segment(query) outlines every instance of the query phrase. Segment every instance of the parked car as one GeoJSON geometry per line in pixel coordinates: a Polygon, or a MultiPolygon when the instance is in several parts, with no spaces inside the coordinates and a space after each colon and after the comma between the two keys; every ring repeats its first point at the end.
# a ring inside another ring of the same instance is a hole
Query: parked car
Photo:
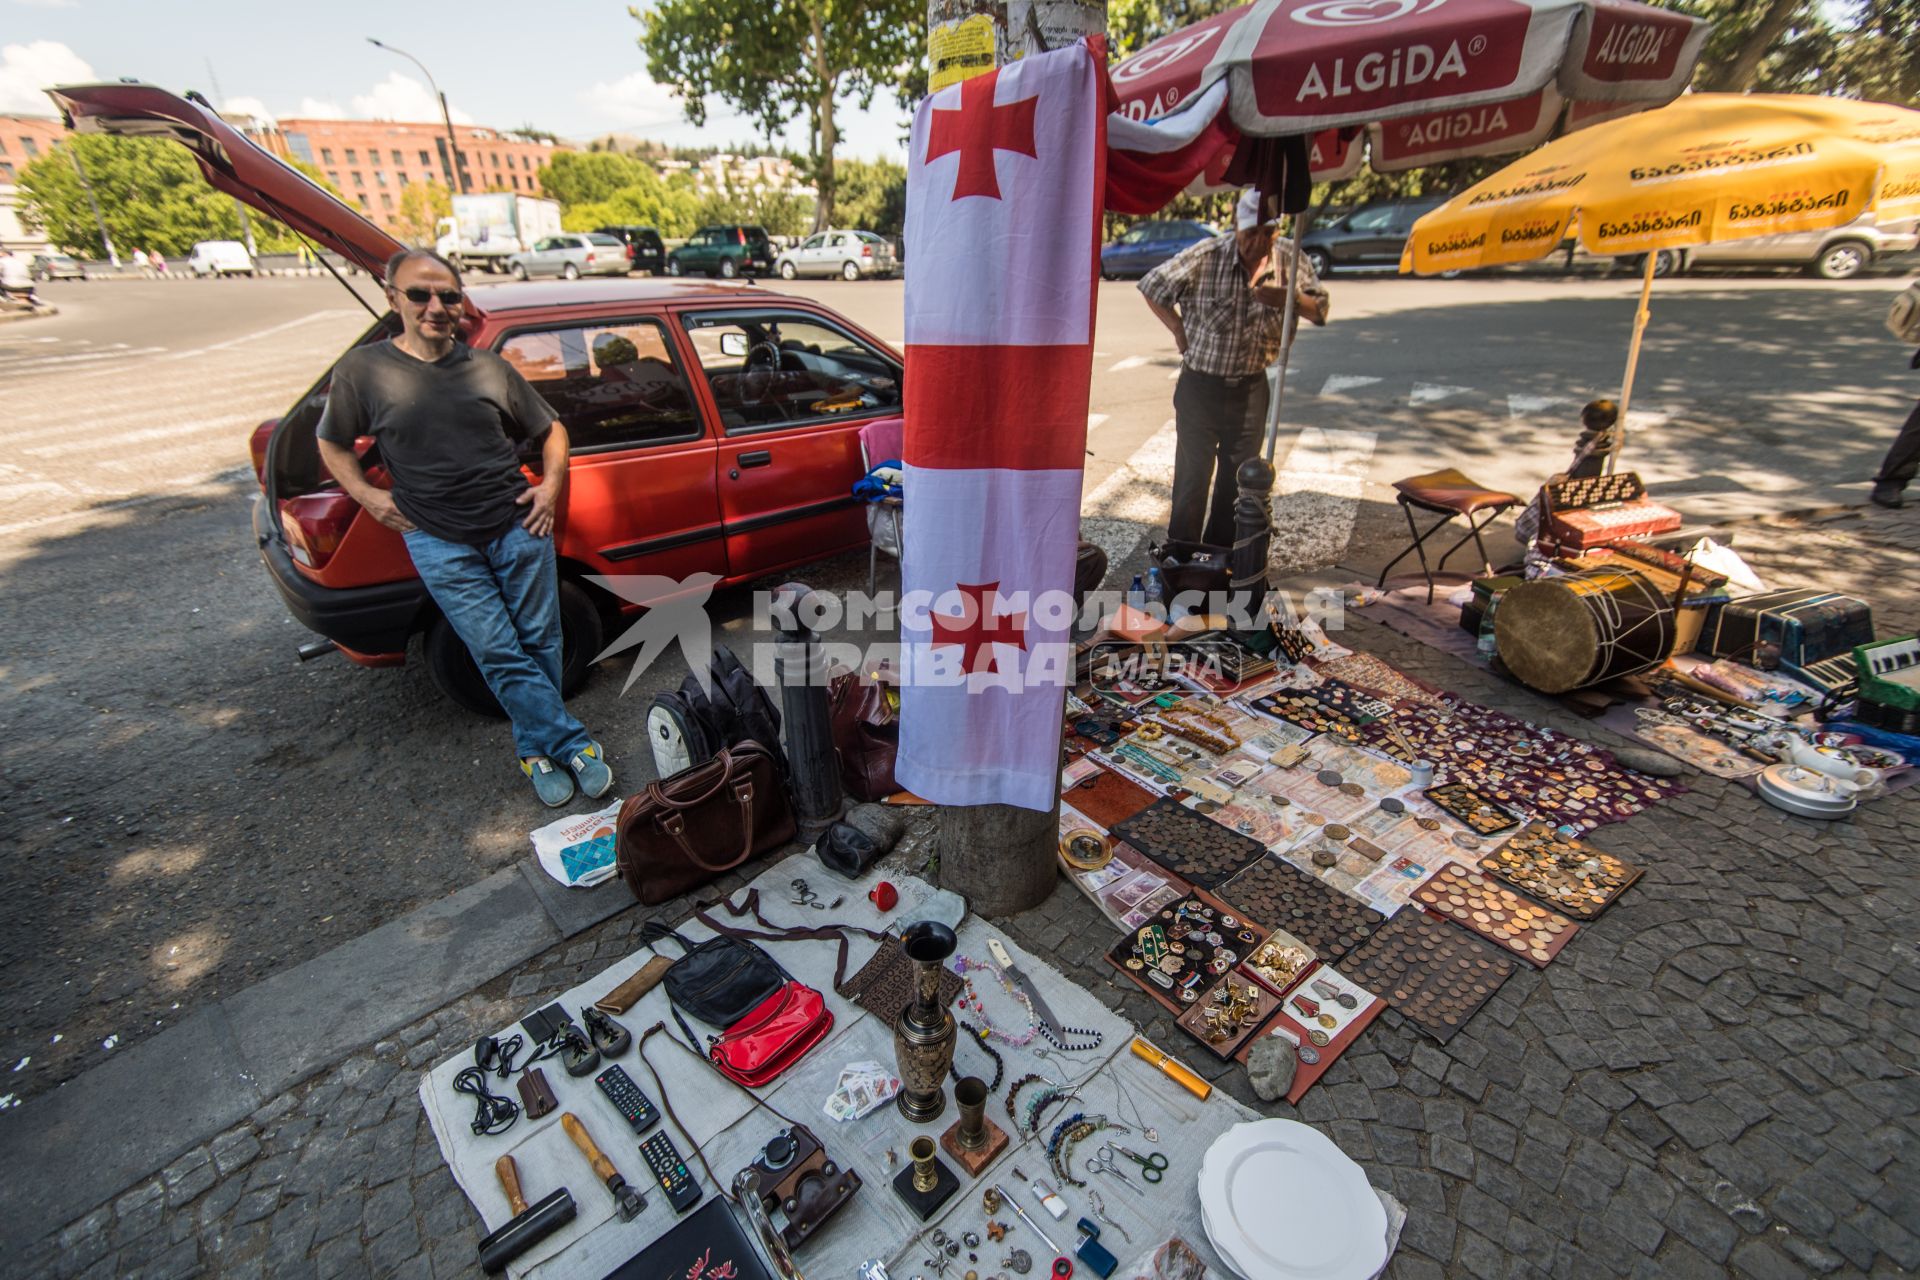
{"type": "Polygon", "coordinates": [[[735,224],[707,226],[699,229],[684,244],[667,254],[667,274],[674,276],[702,274],[730,279],[770,273],[774,268],[774,250],[765,228],[735,224]]]}
{"type": "Polygon", "coordinates": [[[242,275],[253,277],[256,273],[255,262],[243,243],[235,241],[204,241],[194,245],[187,262],[188,268],[196,277],[242,275]]]}
{"type": "MultiPolygon", "coordinates": [[[[1819,231],[1791,232],[1657,252],[1654,275],[1665,276],[1703,266],[1753,266],[1798,267],[1824,280],[1852,279],[1880,258],[1920,248],[1920,219],[1906,218],[1881,224],[1871,210],[1842,227],[1819,231]]],[[[1644,255],[1621,255],[1614,261],[1637,272],[1644,269],[1644,255]]],[[[1577,248],[1567,264],[1594,257],[1577,248]]]]}
{"type": "MultiPolygon", "coordinates": [[[[562,692],[578,690],[611,629],[637,609],[587,581],[589,575],[653,575],[680,580],[708,572],[733,585],[866,545],[865,513],[849,491],[863,473],[858,434],[865,422],[900,414],[903,359],[895,350],[830,309],[803,298],[700,282],[633,279],[601,283],[478,284],[468,290],[461,335],[473,347],[497,351],[532,382],[569,428],[572,457],[555,531],[564,644],[562,692]]],[[[302,648],[303,657],[335,650],[367,667],[402,665],[416,635],[431,676],[450,698],[473,710],[498,714],[492,695],[414,571],[401,536],[372,519],[339,489],[319,460],[315,431],[329,390],[325,372],[281,417],[260,424],[249,440],[261,494],[254,506],[253,533],[269,577],[295,620],[324,638],[302,648]]],[[[52,91],[76,131],[149,135],[161,127],[210,159],[204,170],[213,185],[273,215],[379,280],[399,243],[365,218],[262,150],[208,109],[146,84],[100,84],[52,91]]],[[[373,439],[354,446],[374,485],[391,484],[373,439]]],[[[398,327],[391,314],[365,330],[355,345],[389,341],[398,327]]]]}
{"type": "Polygon", "coordinates": [[[643,271],[650,275],[659,275],[665,268],[665,250],[659,229],[649,226],[635,226],[617,225],[597,228],[596,233],[614,237],[626,245],[630,269],[643,271]]]}
{"type": "Polygon", "coordinates": [[[530,249],[511,255],[506,259],[507,271],[519,280],[548,275],[575,280],[584,275],[628,275],[629,261],[626,245],[614,236],[600,233],[565,233],[543,238],[530,249]]]}
{"type": "Polygon", "coordinates": [[[1324,276],[1337,267],[1397,267],[1414,222],[1421,216],[1445,203],[1445,197],[1436,196],[1371,203],[1360,207],[1325,224],[1311,227],[1301,241],[1302,254],[1311,262],[1317,274],[1324,276]]]}
{"type": "Polygon", "coordinates": [[[1183,220],[1140,222],[1101,249],[1101,274],[1104,279],[1123,279],[1141,276],[1193,244],[1219,234],[1216,230],[1204,223],[1183,220]]]}
{"type": "Polygon", "coordinates": [[[57,280],[87,280],[89,277],[84,262],[65,254],[38,254],[33,257],[29,266],[30,278],[37,282],[57,280]]]}
{"type": "Polygon", "coordinates": [[[778,255],[774,265],[783,279],[792,280],[800,276],[839,276],[850,281],[868,277],[889,279],[896,273],[898,265],[892,243],[874,232],[830,229],[810,236],[778,255]]]}

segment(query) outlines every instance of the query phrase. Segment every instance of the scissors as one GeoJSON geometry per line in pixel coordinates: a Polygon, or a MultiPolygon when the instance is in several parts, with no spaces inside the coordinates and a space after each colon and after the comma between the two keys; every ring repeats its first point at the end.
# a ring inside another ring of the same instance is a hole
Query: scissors
{"type": "Polygon", "coordinates": [[[1116,1154],[1134,1162],[1141,1167],[1141,1175],[1144,1181],[1150,1184],[1158,1184],[1169,1164],[1166,1155],[1156,1152],[1149,1156],[1143,1156],[1123,1146],[1113,1145],[1103,1145],[1102,1152],[1110,1157],[1116,1154]]]}
{"type": "Polygon", "coordinates": [[[1131,1182],[1123,1170],[1117,1165],[1113,1148],[1103,1144],[1086,1162],[1086,1168],[1089,1173],[1109,1173],[1131,1186],[1131,1182]]]}

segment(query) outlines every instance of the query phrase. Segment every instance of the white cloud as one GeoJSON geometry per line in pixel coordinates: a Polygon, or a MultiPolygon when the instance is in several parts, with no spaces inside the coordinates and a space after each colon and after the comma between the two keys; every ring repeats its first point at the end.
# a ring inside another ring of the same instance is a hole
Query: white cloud
{"type": "Polygon", "coordinates": [[[54,85],[91,82],[99,79],[93,68],[63,43],[42,40],[24,44],[9,44],[0,49],[0,112],[37,115],[53,115],[55,109],[43,90],[54,85]]]}
{"type": "MultiPolygon", "coordinates": [[[[431,122],[441,119],[440,102],[423,82],[396,71],[366,94],[356,95],[350,100],[355,117],[404,122],[431,122]]],[[[473,117],[457,108],[449,108],[449,114],[453,122],[460,124],[473,124],[473,117]]]]}
{"type": "Polygon", "coordinates": [[[335,102],[307,97],[302,99],[295,111],[286,113],[290,118],[302,119],[343,120],[347,118],[346,112],[335,102]]]}
{"type": "Polygon", "coordinates": [[[250,96],[228,97],[220,108],[223,115],[248,116],[270,122],[275,119],[274,113],[269,110],[263,100],[250,96]]]}
{"type": "Polygon", "coordinates": [[[579,101],[595,110],[610,124],[628,128],[651,128],[686,123],[681,102],[671,89],[651,79],[645,72],[636,71],[616,81],[596,83],[577,95],[579,101]]]}

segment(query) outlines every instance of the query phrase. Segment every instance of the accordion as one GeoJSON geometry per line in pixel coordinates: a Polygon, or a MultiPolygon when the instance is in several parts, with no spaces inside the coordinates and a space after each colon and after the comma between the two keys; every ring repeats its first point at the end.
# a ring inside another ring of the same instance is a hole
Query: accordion
{"type": "Polygon", "coordinates": [[[1556,544],[1563,550],[1584,550],[1615,541],[1649,537],[1679,529],[1683,522],[1680,513],[1648,498],[1638,474],[1627,472],[1565,480],[1546,486],[1546,513],[1541,532],[1543,541],[1556,544]]]}

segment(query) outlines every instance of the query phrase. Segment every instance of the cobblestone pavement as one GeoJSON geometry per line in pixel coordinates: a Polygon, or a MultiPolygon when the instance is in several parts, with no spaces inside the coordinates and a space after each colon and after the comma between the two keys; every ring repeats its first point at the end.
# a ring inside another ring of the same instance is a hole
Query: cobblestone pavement
{"type": "MultiPolygon", "coordinates": [[[[1700,776],[1690,793],[1598,833],[1595,843],[1647,868],[1641,882],[1544,972],[1522,968],[1447,1047],[1434,1046],[1389,1010],[1302,1101],[1262,1109],[1321,1125],[1409,1210],[1393,1277],[1780,1277],[1904,1274],[1920,1268],[1920,1083],[1920,962],[1912,932],[1920,907],[1909,865],[1920,820],[1920,789],[1905,790],[1844,822],[1822,826],[1770,811],[1742,786],[1700,776]]],[[[446,1170],[414,1094],[423,1070],[632,949],[643,911],[625,913],[331,1069],[51,1237],[25,1276],[445,1276],[473,1274],[480,1223],[446,1170]]],[[[1881,606],[1882,628],[1914,627],[1920,603],[1920,512],[1871,513],[1742,535],[1741,552],[1770,579],[1852,585],[1881,606]]],[[[1091,905],[1067,889],[1004,925],[1163,1043],[1178,1043],[1170,1018],[1101,963],[1106,928],[1091,905]]],[[[1356,646],[1474,699],[1568,732],[1594,734],[1593,726],[1510,685],[1362,619],[1351,633],[1356,646]]],[[[1220,1086],[1252,1103],[1239,1068],[1221,1073],[1220,1086]]]]}

